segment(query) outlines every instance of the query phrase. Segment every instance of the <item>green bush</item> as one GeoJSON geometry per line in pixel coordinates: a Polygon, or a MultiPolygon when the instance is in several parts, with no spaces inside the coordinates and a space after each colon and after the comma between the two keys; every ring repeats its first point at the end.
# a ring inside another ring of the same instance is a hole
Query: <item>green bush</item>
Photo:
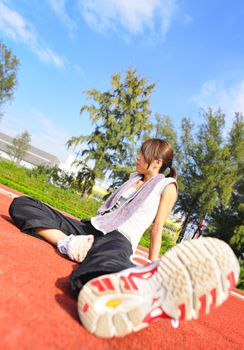
{"type": "Polygon", "coordinates": [[[237,285],[237,288],[243,291],[244,291],[244,263],[241,263],[240,266],[241,267],[239,281],[237,285]]]}
{"type": "Polygon", "coordinates": [[[0,182],[5,185],[10,187],[27,195],[31,196],[68,213],[82,219],[93,216],[101,204],[97,201],[93,199],[81,198],[78,193],[71,189],[63,189],[48,183],[45,174],[35,174],[35,176],[31,176],[31,170],[22,168],[17,166],[13,163],[6,161],[0,161],[0,182]]]}
{"type": "MultiPolygon", "coordinates": [[[[175,245],[175,242],[171,237],[164,235],[162,237],[162,243],[160,251],[160,255],[161,255],[165,254],[167,250],[171,248],[175,245]]],[[[139,243],[141,246],[149,248],[150,246],[150,227],[144,234],[141,239],[139,243]]]]}

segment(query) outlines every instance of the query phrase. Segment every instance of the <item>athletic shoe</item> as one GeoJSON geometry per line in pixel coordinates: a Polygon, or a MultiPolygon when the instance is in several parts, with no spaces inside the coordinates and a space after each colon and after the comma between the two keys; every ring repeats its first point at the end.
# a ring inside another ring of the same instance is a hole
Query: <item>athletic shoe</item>
{"type": "Polygon", "coordinates": [[[72,238],[77,236],[72,235],[68,235],[70,236],[67,236],[63,239],[62,239],[57,242],[57,247],[60,253],[63,254],[67,255],[67,251],[68,245],[72,238]]]}
{"type": "Polygon", "coordinates": [[[94,236],[92,235],[69,235],[71,236],[67,236],[63,239],[58,241],[57,243],[57,247],[60,253],[63,254],[68,255],[68,257],[72,260],[80,263],[84,260],[86,256],[94,241],[94,236]]]}
{"type": "Polygon", "coordinates": [[[108,338],[115,336],[122,336],[139,330],[147,326],[156,320],[163,318],[169,318],[173,320],[187,320],[196,319],[202,315],[207,314],[225,301],[228,297],[231,289],[233,289],[238,280],[240,270],[237,258],[229,246],[224,242],[214,238],[201,238],[197,240],[187,241],[176,246],[170,250],[157,261],[150,264],[145,267],[135,267],[116,273],[101,276],[87,282],[80,292],[78,299],[78,312],[82,323],[87,330],[99,337],[108,338]]]}

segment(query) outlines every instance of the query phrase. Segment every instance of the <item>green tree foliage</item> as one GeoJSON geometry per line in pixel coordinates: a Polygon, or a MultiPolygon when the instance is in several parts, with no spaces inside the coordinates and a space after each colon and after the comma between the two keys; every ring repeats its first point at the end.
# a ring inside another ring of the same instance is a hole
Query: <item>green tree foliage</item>
{"type": "Polygon", "coordinates": [[[20,135],[13,139],[12,144],[7,146],[7,152],[12,160],[18,165],[23,158],[24,158],[27,151],[30,146],[31,141],[31,137],[28,131],[24,131],[24,132],[20,134],[20,135]]]}
{"type": "Polygon", "coordinates": [[[230,131],[228,141],[228,145],[230,152],[230,161],[232,162],[232,166],[237,170],[234,178],[235,182],[232,190],[230,194],[230,199],[227,206],[220,206],[216,207],[211,218],[212,234],[225,240],[230,243],[238,256],[244,251],[244,118],[240,113],[236,113],[233,125],[230,131]]]}
{"type": "Polygon", "coordinates": [[[176,167],[178,171],[179,197],[175,209],[184,214],[185,218],[179,241],[183,235],[189,223],[194,224],[197,228],[202,219],[206,220],[208,228],[206,234],[221,238],[230,244],[239,257],[244,249],[244,197],[244,124],[243,117],[240,113],[236,113],[232,129],[228,131],[224,129],[225,115],[220,111],[214,112],[210,109],[200,113],[204,121],[196,128],[190,119],[184,118],[181,125],[181,136],[178,140],[178,136],[175,130],[171,118],[167,116],[156,115],[155,132],[152,136],[155,137],[165,138],[170,141],[173,146],[176,150],[176,167]]]}
{"type": "Polygon", "coordinates": [[[0,42],[0,113],[2,104],[9,100],[13,99],[14,90],[16,86],[17,82],[17,72],[19,64],[19,62],[17,58],[12,53],[4,44],[0,42]]]}
{"type": "Polygon", "coordinates": [[[179,154],[180,156],[178,141],[178,136],[173,124],[173,122],[170,116],[165,115],[161,115],[157,113],[155,116],[155,122],[153,130],[153,132],[150,137],[154,137],[166,140],[170,143],[173,149],[174,153],[174,161],[173,165],[177,167],[178,169],[180,161],[179,154]]]}
{"type": "Polygon", "coordinates": [[[111,88],[105,92],[101,92],[95,89],[85,91],[90,103],[82,106],[81,113],[88,112],[90,119],[95,126],[94,130],[91,134],[86,136],[72,137],[68,142],[68,147],[82,145],[82,154],[83,158],[81,164],[83,167],[84,162],[93,161],[93,166],[89,168],[93,175],[85,179],[92,185],[96,177],[101,178],[108,172],[111,172],[112,179],[117,181],[120,173],[119,168],[121,167],[128,168],[133,164],[134,160],[137,142],[143,137],[144,130],[151,130],[152,126],[150,119],[151,112],[149,108],[150,100],[150,96],[156,84],[149,84],[146,78],[140,77],[135,70],[131,68],[127,70],[123,81],[121,74],[114,74],[111,78],[111,88]]]}
{"type": "Polygon", "coordinates": [[[64,170],[60,169],[56,164],[54,167],[48,168],[47,175],[48,182],[57,186],[64,189],[67,188],[69,188],[73,186],[74,178],[74,174],[72,173],[70,174],[64,170]]]}
{"type": "Polygon", "coordinates": [[[189,222],[192,221],[196,223],[201,219],[207,219],[211,232],[215,232],[214,223],[212,219],[213,214],[222,210],[227,210],[230,204],[234,187],[238,180],[238,172],[236,163],[232,161],[230,148],[223,136],[224,121],[225,117],[221,111],[214,112],[210,109],[202,112],[204,120],[195,136],[192,134],[193,126],[190,120],[186,119],[182,120],[182,132],[180,148],[181,148],[180,179],[180,192],[178,202],[178,209],[185,214],[185,221],[183,225],[182,235],[189,222]]]}
{"type": "Polygon", "coordinates": [[[92,192],[93,187],[95,183],[96,178],[96,174],[94,169],[90,168],[86,163],[82,163],[81,166],[80,170],[77,174],[75,180],[74,179],[75,188],[81,192],[81,197],[86,197],[86,196],[91,194],[92,192]]]}
{"type": "Polygon", "coordinates": [[[90,176],[94,176],[91,171],[87,164],[84,164],[80,171],[77,174],[71,173],[61,169],[57,166],[50,167],[46,166],[40,165],[34,168],[30,172],[30,176],[38,178],[39,180],[42,179],[50,184],[54,185],[62,189],[66,189],[69,188],[80,192],[82,197],[84,197],[92,193],[92,187],[89,187],[89,185],[95,178],[90,181],[90,176]]]}
{"type": "Polygon", "coordinates": [[[237,288],[243,291],[244,291],[244,265],[243,261],[240,265],[241,268],[240,273],[239,282],[238,280],[237,288]]]}
{"type": "Polygon", "coordinates": [[[158,138],[164,139],[168,141],[172,146],[177,156],[178,145],[177,144],[177,134],[174,128],[173,123],[173,122],[170,116],[165,115],[161,115],[157,113],[155,116],[156,122],[155,122],[152,136],[158,138]]]}

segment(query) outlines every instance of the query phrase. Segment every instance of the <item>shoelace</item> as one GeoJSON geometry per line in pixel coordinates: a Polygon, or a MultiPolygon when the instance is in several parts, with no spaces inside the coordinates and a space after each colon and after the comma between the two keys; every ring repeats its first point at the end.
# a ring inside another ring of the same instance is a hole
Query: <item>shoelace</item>
{"type": "Polygon", "coordinates": [[[75,237],[74,235],[70,235],[66,237],[67,238],[62,239],[57,242],[57,247],[60,253],[65,254],[67,254],[67,248],[70,241],[71,241],[73,237],[75,237]]]}

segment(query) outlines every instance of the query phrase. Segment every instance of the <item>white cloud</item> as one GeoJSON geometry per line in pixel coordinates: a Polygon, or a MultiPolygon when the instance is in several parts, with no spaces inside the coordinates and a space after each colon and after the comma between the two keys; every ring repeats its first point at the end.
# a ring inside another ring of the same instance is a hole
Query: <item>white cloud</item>
{"type": "Polygon", "coordinates": [[[177,9],[177,0],[98,0],[80,0],[80,7],[82,15],[90,27],[98,31],[105,31],[110,30],[118,32],[121,28],[128,34],[132,36],[141,35],[145,34],[146,29],[147,33],[154,36],[158,35],[163,38],[168,31],[177,9]]]}
{"type": "Polygon", "coordinates": [[[33,50],[44,63],[50,63],[54,65],[59,68],[63,68],[65,63],[65,59],[61,57],[51,49],[47,47],[33,47],[33,50]]]}
{"type": "Polygon", "coordinates": [[[68,14],[66,7],[67,0],[48,0],[49,3],[52,8],[61,21],[65,24],[68,29],[72,32],[77,26],[75,22],[68,14]]]}
{"type": "Polygon", "coordinates": [[[27,21],[17,12],[11,9],[5,4],[0,0],[0,30],[9,38],[17,42],[23,43],[29,48],[45,63],[49,63],[59,68],[64,68],[64,59],[56,53],[51,49],[42,45],[41,44],[37,34],[32,24],[27,21]]]}
{"type": "Polygon", "coordinates": [[[216,110],[219,108],[226,114],[227,127],[230,126],[236,112],[240,112],[244,115],[244,79],[240,81],[227,86],[224,82],[217,80],[210,80],[203,83],[201,87],[200,93],[193,96],[191,100],[200,108],[206,108],[210,107],[216,110]]]}

